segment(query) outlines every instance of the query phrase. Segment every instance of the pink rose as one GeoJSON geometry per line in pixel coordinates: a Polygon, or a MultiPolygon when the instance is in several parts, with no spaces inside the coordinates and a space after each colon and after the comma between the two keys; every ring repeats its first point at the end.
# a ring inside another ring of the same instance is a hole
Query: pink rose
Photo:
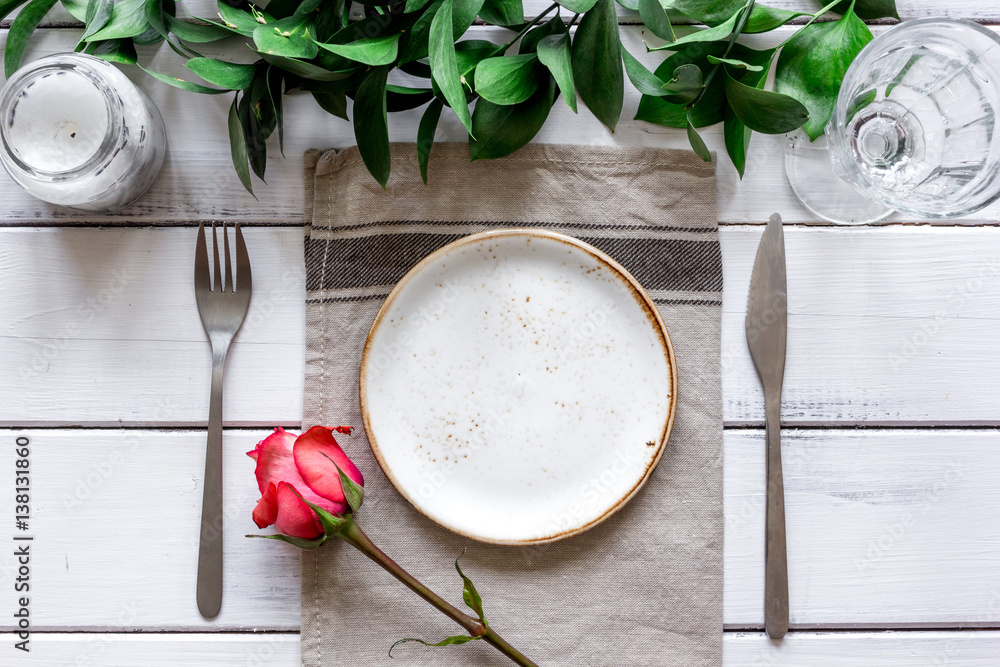
{"type": "Polygon", "coordinates": [[[323,527],[315,513],[303,500],[310,502],[336,515],[342,515],[349,510],[337,468],[360,486],[364,484],[362,474],[340,447],[333,436],[333,431],[349,434],[352,428],[315,426],[300,436],[277,429],[247,454],[256,461],[255,473],[262,496],[253,511],[253,519],[259,528],[275,525],[280,533],[305,539],[315,539],[324,533],[323,527]]]}

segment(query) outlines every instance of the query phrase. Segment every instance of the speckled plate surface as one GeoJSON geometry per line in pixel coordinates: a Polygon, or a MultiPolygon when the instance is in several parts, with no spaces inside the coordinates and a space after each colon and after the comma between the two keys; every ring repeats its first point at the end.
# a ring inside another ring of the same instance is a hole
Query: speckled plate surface
{"type": "Polygon", "coordinates": [[[649,297],[622,267],[594,247],[560,234],[531,230],[507,230],[467,236],[429,255],[405,276],[386,299],[371,328],[361,361],[360,392],[362,415],[373,452],[389,480],[410,503],[441,526],[476,540],[504,544],[551,542],[583,531],[616,512],[639,490],[663,454],[676,410],[676,368],[668,332],[649,297]]]}

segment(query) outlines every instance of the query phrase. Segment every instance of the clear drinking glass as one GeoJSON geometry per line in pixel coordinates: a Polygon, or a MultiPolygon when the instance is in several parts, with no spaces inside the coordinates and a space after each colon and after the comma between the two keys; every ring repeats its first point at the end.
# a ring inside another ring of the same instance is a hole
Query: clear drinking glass
{"type": "Polygon", "coordinates": [[[0,162],[13,179],[31,195],[48,202],[85,211],[112,211],[122,208],[140,197],[154,181],[163,163],[166,145],[164,125],[158,110],[148,97],[114,66],[98,58],[78,53],[61,53],[39,59],[19,69],[7,82],[0,95],[0,162]]]}
{"type": "Polygon", "coordinates": [[[927,18],[907,21],[881,34],[862,50],[847,71],[824,138],[810,144],[803,134],[790,136],[785,151],[785,170],[796,194],[810,210],[824,219],[847,224],[874,221],[896,210],[927,219],[956,217],[978,211],[1000,197],[1000,135],[995,131],[1000,100],[1000,37],[976,23],[957,19],[927,18]]]}

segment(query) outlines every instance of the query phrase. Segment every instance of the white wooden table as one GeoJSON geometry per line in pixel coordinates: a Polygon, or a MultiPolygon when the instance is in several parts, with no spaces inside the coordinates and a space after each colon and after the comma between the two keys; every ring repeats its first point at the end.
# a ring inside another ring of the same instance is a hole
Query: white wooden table
{"type": "MultiPolygon", "coordinates": [[[[257,493],[247,452],[275,424],[295,429],[301,423],[304,353],[301,154],[308,148],[353,144],[351,126],[320,111],[308,96],[286,100],[285,160],[272,156],[258,202],[242,192],[230,165],[225,122],[228,98],[188,95],[135,75],[162,110],[169,129],[170,154],[160,179],[144,200],[120,215],[87,217],[51,208],[23,195],[4,174],[0,179],[0,593],[0,665],[266,665],[293,667],[299,663],[299,556],[293,547],[245,539],[257,493]],[[195,225],[202,220],[234,220],[246,224],[256,283],[253,307],[229,361],[226,401],[226,576],[223,613],[211,624],[198,616],[194,596],[210,360],[191,285],[195,225]],[[30,654],[15,651],[18,564],[11,537],[30,535],[30,654]],[[15,531],[14,464],[17,437],[30,439],[32,517],[29,531],[15,531]]],[[[1000,387],[1000,206],[967,219],[932,226],[899,217],[879,226],[841,228],[819,225],[796,202],[781,173],[781,139],[754,135],[747,178],[741,183],[724,157],[719,163],[718,201],[725,273],[722,356],[725,433],[725,665],[1000,665],[1000,387]],[[763,402],[741,332],[750,272],[763,221],[777,210],[787,223],[789,338],[783,413],[792,632],[779,645],[767,639],[762,619],[764,490],[763,402]]],[[[613,137],[585,109],[576,117],[559,103],[538,141],[685,147],[684,132],[624,120],[613,137]]],[[[1000,23],[1000,4],[970,0],[898,1],[902,16],[949,15],[1000,23]]],[[[80,33],[66,14],[55,10],[32,43],[28,58],[72,48],[80,33]]],[[[164,49],[139,54],[153,68],[182,76],[177,56],[164,49]]],[[[419,114],[394,114],[390,136],[412,141],[419,114]]],[[[463,140],[459,124],[451,118],[438,130],[438,140],[463,140]]],[[[642,29],[623,27],[632,54],[641,55],[642,29]]],[[[721,126],[706,132],[710,147],[723,155],[721,126]]],[[[633,116],[639,97],[629,86],[623,119],[633,116]]],[[[187,12],[212,15],[208,0],[194,0],[187,12]]],[[[775,0],[772,4],[793,8],[814,7],[805,0],[775,0]]],[[[473,36],[497,36],[498,30],[476,26],[473,36]]]]}

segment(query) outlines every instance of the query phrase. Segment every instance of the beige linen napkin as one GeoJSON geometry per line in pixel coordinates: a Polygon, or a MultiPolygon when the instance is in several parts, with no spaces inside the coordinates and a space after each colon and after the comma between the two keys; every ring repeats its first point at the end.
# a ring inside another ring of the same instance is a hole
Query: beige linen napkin
{"type": "MultiPolygon", "coordinates": [[[[461,583],[451,563],[468,546],[462,565],[483,596],[487,618],[502,636],[542,666],[688,666],[721,664],[723,539],[720,356],[721,257],[716,219],[714,167],[689,152],[641,148],[530,145],[502,160],[469,162],[467,145],[435,144],[430,158],[430,188],[421,183],[414,145],[392,146],[392,175],[385,193],[367,172],[356,149],[306,154],[306,346],[305,425],[354,425],[360,429],[340,442],[364,474],[367,498],[357,520],[376,544],[431,588],[461,607],[461,583]],[[547,228],[580,238],[616,258],[643,284],[657,304],[674,344],[679,377],[679,402],[674,430],[661,462],[639,494],[621,511],[586,533],[550,545],[506,547],[476,543],[438,527],[403,500],[378,467],[365,439],[358,401],[359,360],[367,331],[384,297],[409,268],[434,249],[472,232],[511,227],[547,228]]],[[[410,636],[435,641],[462,630],[345,543],[334,542],[302,558],[302,663],[306,667],[395,665],[497,667],[513,664],[484,641],[439,649],[407,644],[386,655],[394,640],[410,636]]]]}

